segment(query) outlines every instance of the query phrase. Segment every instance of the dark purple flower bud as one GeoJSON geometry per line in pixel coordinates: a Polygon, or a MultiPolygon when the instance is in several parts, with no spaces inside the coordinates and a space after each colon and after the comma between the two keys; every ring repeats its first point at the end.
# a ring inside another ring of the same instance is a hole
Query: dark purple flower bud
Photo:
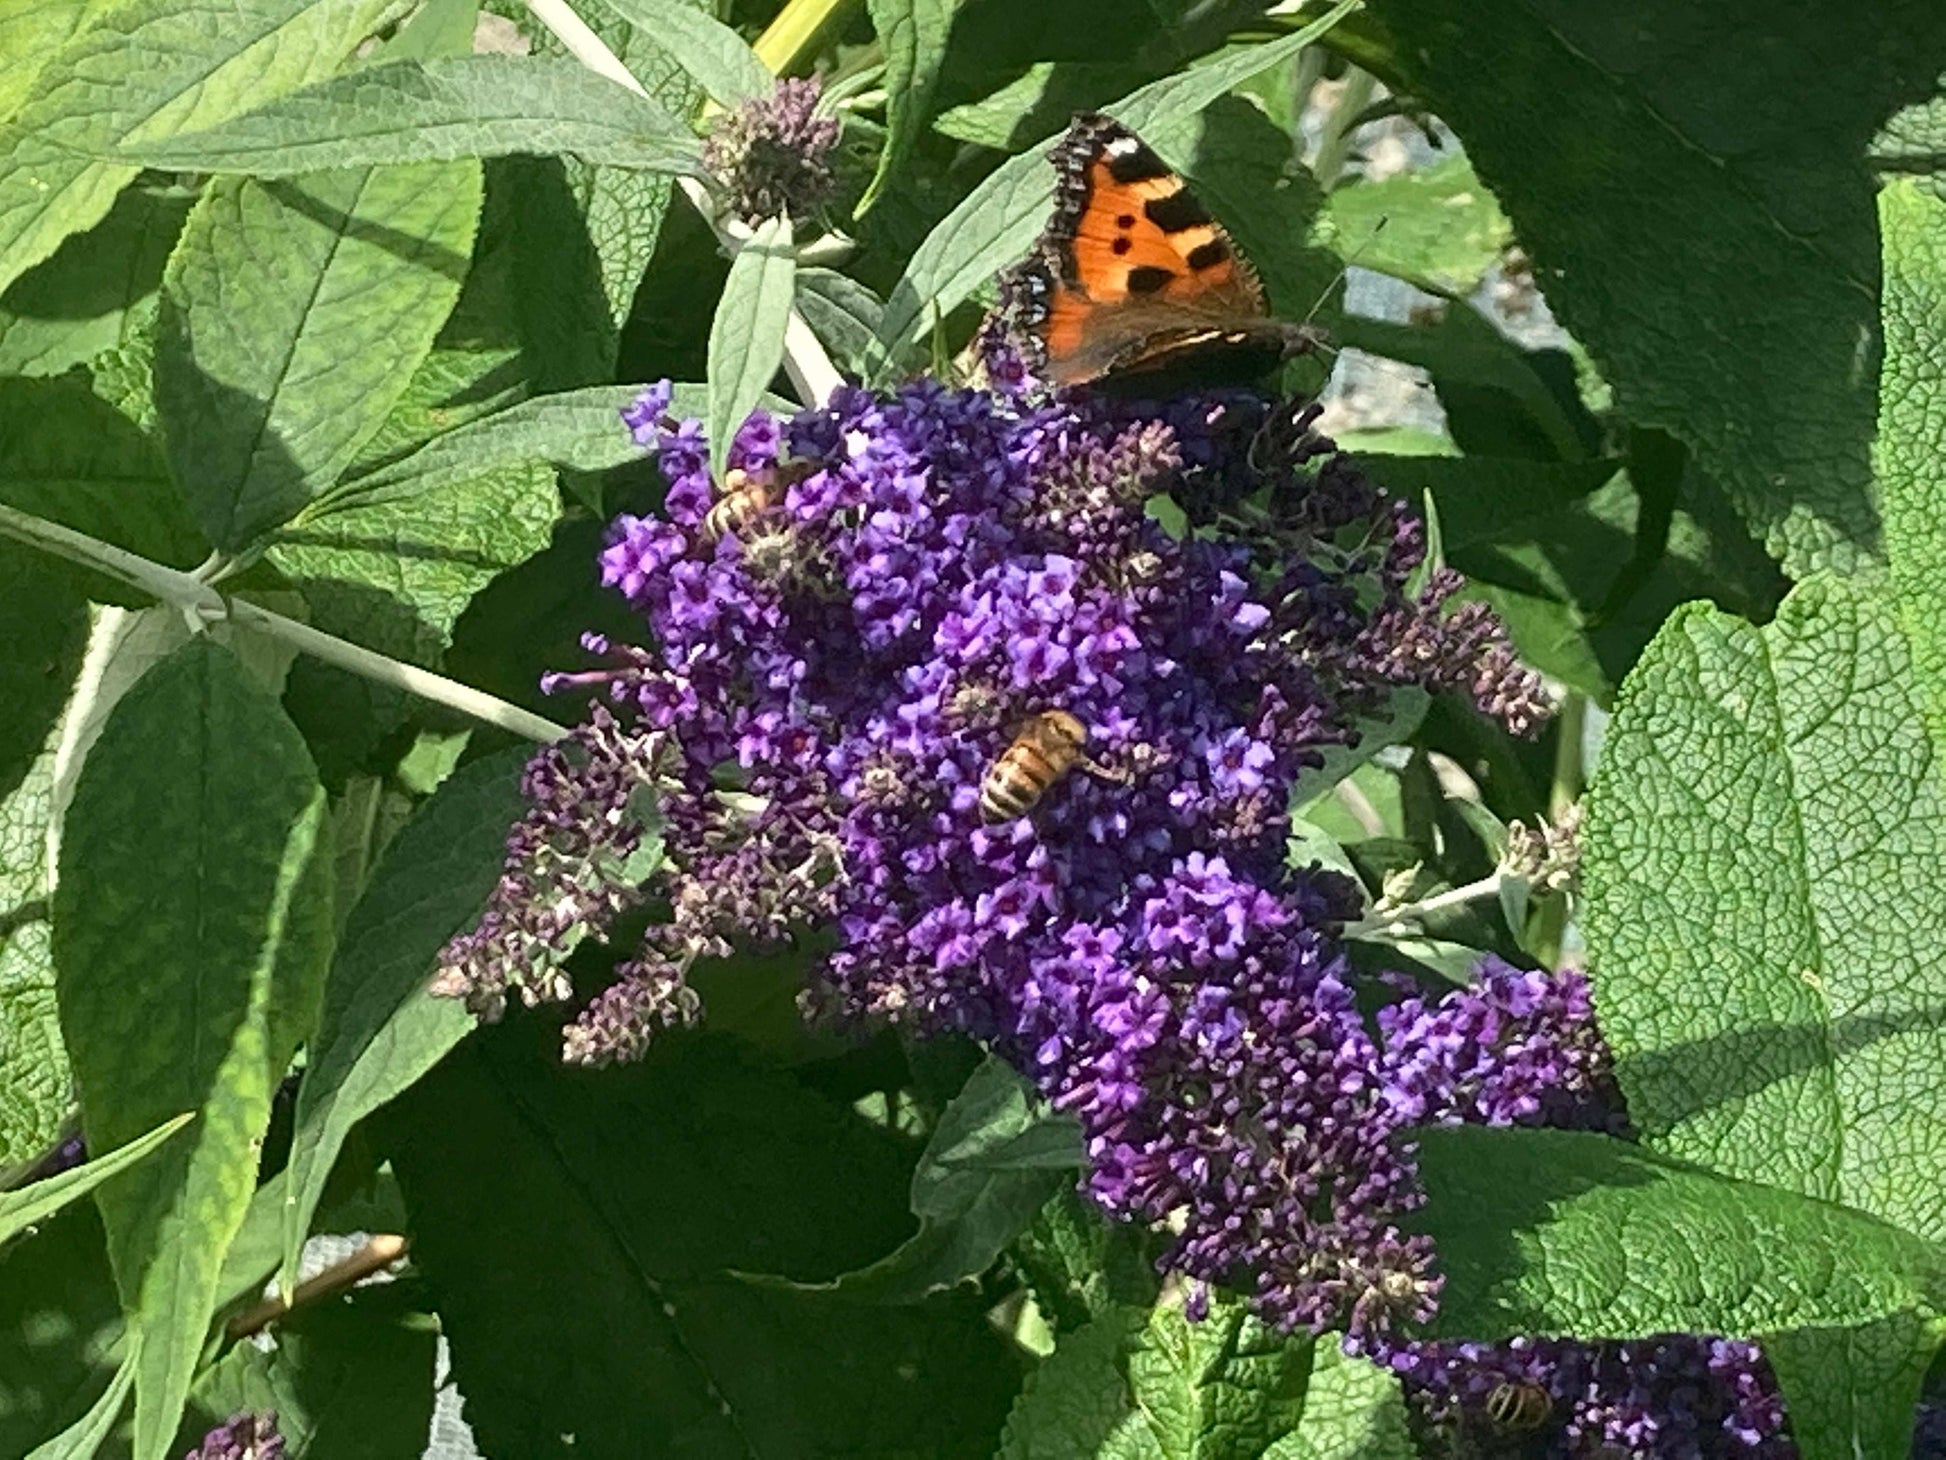
{"type": "Polygon", "coordinates": [[[786,213],[795,219],[809,217],[830,200],[836,184],[829,158],[841,132],[837,118],[815,111],[822,89],[814,79],[779,79],[771,96],[750,99],[718,120],[703,149],[704,162],[722,190],[729,213],[751,224],[786,213]]]}
{"type": "Polygon", "coordinates": [[[200,1446],[185,1455],[184,1460],[284,1460],[285,1443],[277,1428],[275,1411],[266,1411],[261,1413],[240,1413],[208,1432],[200,1446]]]}

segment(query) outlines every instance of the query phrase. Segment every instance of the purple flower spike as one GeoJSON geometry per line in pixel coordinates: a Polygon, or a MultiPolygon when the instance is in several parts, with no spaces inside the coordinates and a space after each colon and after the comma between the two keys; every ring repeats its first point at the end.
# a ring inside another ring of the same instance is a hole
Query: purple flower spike
{"type": "MultiPolygon", "coordinates": [[[[924,380],[884,395],[851,388],[786,422],[757,414],[736,433],[724,484],[710,480],[707,443],[653,391],[626,418],[670,483],[663,516],[616,520],[601,559],[603,576],[644,618],[643,651],[597,642],[602,668],[551,680],[603,688],[593,720],[530,772],[533,805],[482,925],[449,946],[441,981],[488,1015],[519,996],[567,999],[560,963],[575,939],[652,896],[668,910],[566,1031],[563,1053],[583,1064],[637,1058],[661,1029],[699,1017],[686,974],[694,961],[826,929],[834,943],[804,999],[806,1011],[845,1023],[965,1033],[999,1051],[1083,1128],[1089,1194],[1111,1216],[1169,1232],[1161,1266],[1192,1290],[1239,1288],[1280,1328],[1347,1327],[1359,1343],[1430,1315],[1439,1289],[1429,1245],[1398,1220],[1421,1200],[1410,1160],[1392,1139],[1408,1113],[1477,1078],[1397,1054],[1395,1078],[1357,1003],[1336,928],[1357,911],[1355,890],[1336,876],[1286,865],[1293,786],[1401,681],[1475,686],[1504,644],[1483,621],[1427,660],[1392,651],[1384,625],[1415,633],[1444,600],[1406,588],[1425,551],[1420,526],[1312,430],[1315,411],[1230,390],[1173,403],[1165,412],[1032,390],[958,392],[924,380]],[[632,790],[652,780],[666,858],[649,883],[629,882],[632,790]],[[1050,759],[1009,748],[1055,710],[1086,732],[1050,759]],[[1194,530],[1171,532],[1153,509],[1166,493],[1194,530]]],[[[1534,1062],[1479,1098],[1522,1109],[1563,1058],[1536,1044],[1534,1062]]]]}

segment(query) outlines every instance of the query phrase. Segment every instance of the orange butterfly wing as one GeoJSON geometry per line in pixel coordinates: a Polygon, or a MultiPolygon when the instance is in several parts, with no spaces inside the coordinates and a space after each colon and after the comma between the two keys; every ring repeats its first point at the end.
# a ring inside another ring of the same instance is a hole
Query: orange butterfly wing
{"type": "Polygon", "coordinates": [[[1180,177],[1130,131],[1104,115],[1081,114],[1051,154],[1057,173],[1056,209],[1033,255],[1003,286],[1001,310],[1011,319],[1010,332],[1028,342],[1037,373],[1059,385],[1206,361],[1240,368],[1241,379],[1260,374],[1293,347],[1293,328],[1271,320],[1254,270],[1180,177]]]}

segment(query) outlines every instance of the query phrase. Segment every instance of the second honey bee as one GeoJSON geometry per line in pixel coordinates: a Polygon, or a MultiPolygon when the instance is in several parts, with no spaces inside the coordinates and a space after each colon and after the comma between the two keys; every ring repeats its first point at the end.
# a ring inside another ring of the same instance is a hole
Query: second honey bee
{"type": "Polygon", "coordinates": [[[1077,764],[1108,779],[1127,780],[1126,775],[1096,764],[1084,754],[1088,738],[1088,728],[1072,713],[1060,709],[1040,712],[1026,722],[1007,749],[994,762],[982,780],[978,803],[982,820],[991,825],[1019,818],[1032,810],[1053,784],[1077,764]]]}
{"type": "Polygon", "coordinates": [[[1552,1403],[1546,1390],[1539,1385],[1502,1382],[1489,1393],[1484,1406],[1486,1417],[1502,1431],[1518,1431],[1536,1429],[1547,1420],[1552,1410],[1552,1403]]]}

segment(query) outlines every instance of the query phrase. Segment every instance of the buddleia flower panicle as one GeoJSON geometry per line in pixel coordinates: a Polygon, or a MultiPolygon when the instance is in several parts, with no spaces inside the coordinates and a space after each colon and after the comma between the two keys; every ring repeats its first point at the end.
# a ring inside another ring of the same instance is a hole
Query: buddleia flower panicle
{"type": "Polygon", "coordinates": [[[274,1410],[258,1413],[238,1413],[223,1424],[209,1431],[200,1445],[185,1455],[184,1460],[284,1460],[285,1442],[278,1430],[274,1410]]]}
{"type": "Polygon", "coordinates": [[[1459,687],[1512,725],[1539,711],[1498,667],[1505,636],[1471,610],[1453,633],[1437,590],[1412,589],[1425,554],[1423,527],[1315,432],[1315,408],[1228,390],[1149,407],[1044,391],[1023,375],[1014,390],[958,391],[925,380],[882,395],[851,388],[787,420],[756,413],[728,444],[724,509],[700,426],[672,418],[667,388],[647,392],[624,416],[669,483],[659,514],[618,518],[601,556],[602,577],[642,615],[644,649],[593,642],[597,665],[550,682],[597,692],[598,710],[573,740],[542,755],[529,779],[534,803],[482,925],[449,947],[441,984],[491,1014],[508,999],[566,998],[562,948],[632,906],[659,908],[642,944],[566,1030],[563,1054],[585,1064],[638,1057],[663,1027],[698,1016],[686,974],[695,962],[821,930],[835,942],[803,999],[808,1014],[850,1026],[965,1033],[999,1051],[1082,1126],[1089,1195],[1109,1215],[1167,1230],[1162,1266],[1192,1289],[1238,1288],[1278,1327],[1379,1332],[1429,1316],[1439,1290],[1429,1245],[1398,1222],[1420,1199],[1394,1096],[1335,934],[1360,909],[1357,888],[1336,875],[1287,865],[1293,788],[1402,683],[1459,687]],[[983,816],[981,784],[1023,726],[1058,709],[1085,728],[1085,753],[983,816]],[[664,861],[644,883],[619,881],[629,787],[653,783],[664,861]],[[1394,653],[1388,622],[1418,647],[1394,653]]]}
{"type": "Polygon", "coordinates": [[[717,120],[703,147],[703,163],[719,185],[728,213],[752,225],[787,212],[793,218],[809,217],[830,202],[837,181],[829,158],[841,134],[837,118],[816,112],[822,89],[814,79],[780,78],[770,96],[749,99],[717,120]]]}

